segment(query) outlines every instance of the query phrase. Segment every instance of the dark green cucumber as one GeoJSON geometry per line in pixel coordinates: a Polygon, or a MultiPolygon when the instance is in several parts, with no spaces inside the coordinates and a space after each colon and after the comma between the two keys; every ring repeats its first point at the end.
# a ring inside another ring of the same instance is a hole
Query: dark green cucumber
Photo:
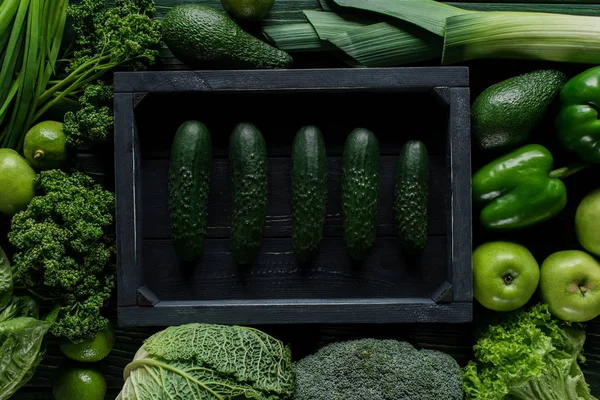
{"type": "Polygon", "coordinates": [[[346,246],[351,257],[357,260],[365,259],[375,241],[377,229],[379,198],[379,145],[376,136],[369,130],[362,128],[357,128],[351,132],[345,143],[342,165],[342,175],[341,186],[343,222],[343,233],[346,246]]]}
{"type": "Polygon", "coordinates": [[[177,256],[183,262],[197,261],[203,253],[207,225],[208,203],[211,163],[212,165],[212,141],[208,129],[203,123],[194,120],[184,122],[177,131],[172,145],[168,175],[168,206],[171,232],[177,256]]]}
{"type": "Polygon", "coordinates": [[[256,257],[259,251],[262,239],[266,217],[267,197],[267,157],[266,144],[262,134],[252,123],[240,123],[234,128],[230,140],[229,154],[233,194],[233,211],[231,235],[231,253],[238,264],[248,264],[256,257]]]}
{"type": "Polygon", "coordinates": [[[292,238],[294,255],[302,262],[307,261],[315,255],[320,245],[323,235],[326,213],[328,185],[327,156],[323,137],[319,129],[314,126],[306,126],[299,130],[294,139],[291,156],[292,160],[291,172],[292,188],[292,238]]]}
{"type": "Polygon", "coordinates": [[[427,240],[428,188],[429,173],[428,156],[425,144],[420,141],[413,140],[406,143],[401,150],[396,171],[394,194],[394,208],[401,248],[411,254],[419,253],[425,248],[427,240]]]}

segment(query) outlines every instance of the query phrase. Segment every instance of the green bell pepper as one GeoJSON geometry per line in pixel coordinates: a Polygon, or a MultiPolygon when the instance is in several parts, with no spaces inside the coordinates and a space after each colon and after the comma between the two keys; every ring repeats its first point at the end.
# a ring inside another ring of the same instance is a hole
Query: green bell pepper
{"type": "Polygon", "coordinates": [[[472,176],[472,189],[474,201],[481,207],[480,221],[485,228],[496,231],[509,231],[524,228],[552,218],[564,209],[567,202],[567,190],[561,179],[587,167],[587,163],[553,170],[553,156],[545,147],[537,144],[527,144],[494,160],[481,168],[472,176]]]}
{"type": "Polygon", "coordinates": [[[600,163],[600,117],[599,113],[600,105],[600,65],[589,69],[571,78],[563,87],[560,94],[561,107],[555,122],[556,126],[558,139],[564,147],[576,153],[584,160],[591,163],[600,163]]]}

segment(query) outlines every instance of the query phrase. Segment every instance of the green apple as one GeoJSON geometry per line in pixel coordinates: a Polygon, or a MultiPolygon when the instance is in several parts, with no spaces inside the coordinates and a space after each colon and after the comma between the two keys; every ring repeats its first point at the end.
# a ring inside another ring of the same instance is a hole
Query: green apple
{"type": "Polygon", "coordinates": [[[544,260],[541,267],[540,280],[540,294],[544,302],[548,304],[551,313],[555,316],[566,321],[577,322],[584,322],[595,318],[600,315],[600,263],[588,253],[578,250],[566,250],[553,253],[544,260]]]}
{"type": "Polygon", "coordinates": [[[533,295],[537,289],[540,277],[539,265],[534,257],[526,247],[517,243],[506,241],[492,241],[480,245],[473,251],[473,274],[474,296],[476,300],[486,308],[496,311],[506,312],[515,310],[525,305],[533,295]]]}
{"type": "Polygon", "coordinates": [[[578,240],[582,247],[589,252],[600,257],[600,189],[596,189],[587,194],[578,205],[575,215],[575,229],[578,240]]]}

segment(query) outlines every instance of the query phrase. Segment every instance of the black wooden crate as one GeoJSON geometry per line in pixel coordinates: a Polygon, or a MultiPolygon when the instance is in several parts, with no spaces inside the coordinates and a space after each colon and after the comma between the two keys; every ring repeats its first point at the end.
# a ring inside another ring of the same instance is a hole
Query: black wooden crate
{"type": "Polygon", "coordinates": [[[162,326],[196,322],[242,324],[435,322],[468,322],[472,320],[471,237],[471,185],[468,69],[462,67],[240,71],[190,71],[115,73],[115,149],[118,249],[118,305],[120,326],[162,326]],[[181,123],[194,118],[207,124],[213,140],[213,165],[210,190],[208,230],[203,258],[188,271],[179,265],[170,238],[166,198],[168,160],[174,134],[181,123]],[[233,127],[240,122],[253,122],[265,136],[268,153],[268,211],[261,251],[254,264],[237,266],[228,250],[232,202],[227,158],[228,140],[233,127]],[[341,155],[346,136],[356,127],[366,127],[377,135],[381,150],[380,198],[378,238],[367,260],[361,263],[352,262],[343,242],[340,196],[341,155]],[[327,148],[330,179],[327,216],[322,244],[317,258],[307,265],[298,264],[292,253],[291,233],[290,154],[293,137],[301,126],[315,124],[323,132],[327,148]],[[399,248],[392,207],[392,193],[398,154],[403,144],[409,139],[421,139],[428,147],[430,162],[429,237],[425,252],[416,258],[408,258],[399,248]]]}

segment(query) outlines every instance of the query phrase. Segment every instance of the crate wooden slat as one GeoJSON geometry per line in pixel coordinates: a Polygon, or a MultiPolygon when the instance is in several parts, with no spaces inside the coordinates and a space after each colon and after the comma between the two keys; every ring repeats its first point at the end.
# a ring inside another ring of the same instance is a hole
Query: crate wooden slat
{"type": "Polygon", "coordinates": [[[468,69],[463,67],[413,68],[202,71],[179,71],[115,73],[115,156],[118,244],[118,321],[120,326],[164,326],[197,321],[240,324],[462,322],[472,321],[470,153],[468,69]],[[173,135],[181,122],[196,118],[206,123],[213,138],[213,160],[209,201],[209,229],[202,258],[191,268],[182,268],[175,255],[169,231],[166,190],[168,162],[173,135]],[[231,196],[227,155],[228,138],[234,125],[245,121],[257,124],[267,141],[269,201],[265,231],[260,253],[253,264],[241,267],[234,262],[229,251],[231,196]],[[367,259],[359,264],[350,258],[344,245],[340,198],[341,157],[344,141],[351,129],[364,125],[377,135],[381,150],[380,197],[377,239],[367,259]],[[310,123],[322,129],[328,153],[329,185],[327,219],[319,255],[308,265],[298,263],[291,250],[290,149],[295,131],[310,123]],[[403,144],[411,138],[424,140],[430,153],[429,239],[424,253],[416,257],[405,256],[399,247],[391,203],[398,154],[403,144]]]}

